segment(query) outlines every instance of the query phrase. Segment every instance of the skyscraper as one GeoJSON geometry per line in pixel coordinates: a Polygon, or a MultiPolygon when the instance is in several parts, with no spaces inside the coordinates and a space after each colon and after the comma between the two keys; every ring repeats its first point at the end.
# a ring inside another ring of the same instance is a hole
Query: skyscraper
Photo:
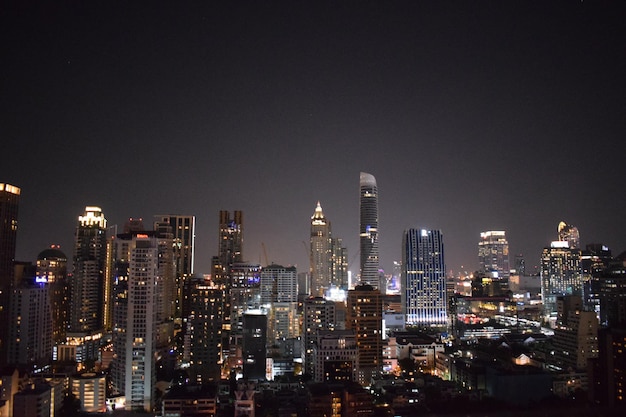
{"type": "Polygon", "coordinates": [[[92,332],[101,330],[104,325],[105,289],[106,237],[106,220],[102,211],[99,207],[87,206],[83,215],[79,216],[75,234],[75,243],[73,265],[73,276],[71,282],[71,307],[70,328],[72,332],[92,332]]]}
{"type": "Polygon", "coordinates": [[[360,280],[362,284],[367,284],[377,287],[379,283],[379,258],[378,235],[378,193],[376,180],[374,176],[368,173],[360,172],[360,275],[360,280]]]}
{"type": "Polygon", "coordinates": [[[569,249],[580,249],[580,238],[578,229],[576,226],[570,225],[562,221],[558,226],[558,240],[568,242],[569,249]]]}
{"type": "Polygon", "coordinates": [[[447,324],[446,267],[445,269],[443,237],[440,230],[409,229],[404,234],[403,239],[402,302],[403,311],[407,326],[443,326],[447,324]]]}
{"type": "Polygon", "coordinates": [[[126,395],[126,404],[128,408],[152,411],[154,399],[153,395],[156,378],[154,359],[156,350],[158,290],[159,274],[159,242],[154,231],[131,231],[117,236],[115,251],[115,299],[113,313],[113,345],[115,356],[112,365],[111,374],[114,391],[126,395]]]}
{"type": "Polygon", "coordinates": [[[232,218],[228,211],[222,210],[219,213],[219,232],[217,264],[214,267],[213,276],[213,280],[220,285],[227,284],[230,276],[230,269],[234,263],[243,262],[243,216],[242,211],[234,211],[232,218]]]}
{"type": "Polygon", "coordinates": [[[324,215],[320,202],[318,201],[314,214],[311,218],[310,235],[310,254],[311,286],[311,295],[316,296],[324,296],[324,291],[329,288],[332,272],[331,225],[324,215]]]}
{"type": "Polygon", "coordinates": [[[362,385],[369,385],[372,379],[378,376],[382,370],[382,359],[383,345],[382,338],[383,328],[382,323],[383,301],[381,292],[371,285],[361,284],[348,291],[346,328],[354,331],[357,343],[358,357],[356,366],[358,382],[362,385]]]}
{"type": "Polygon", "coordinates": [[[7,344],[8,328],[10,320],[9,309],[14,273],[14,268],[13,264],[15,256],[17,231],[18,225],[18,209],[19,197],[21,192],[20,188],[4,183],[0,183],[0,366],[6,363],[7,359],[7,344]]]}
{"type": "Polygon", "coordinates": [[[67,279],[67,258],[57,245],[52,245],[51,247],[41,252],[38,256],[36,264],[36,281],[43,283],[48,287],[49,292],[52,321],[53,340],[56,342],[64,342],[68,325],[69,289],[69,285],[67,279]]]}
{"type": "Polygon", "coordinates": [[[497,273],[497,278],[507,282],[510,274],[509,257],[509,247],[505,231],[487,231],[480,233],[480,240],[478,246],[478,255],[480,272],[492,273],[497,273]]]}
{"type": "Polygon", "coordinates": [[[582,296],[583,285],[582,278],[582,272],[580,262],[581,250],[569,248],[568,241],[552,241],[551,246],[543,249],[541,257],[541,290],[545,320],[553,323],[556,319],[557,307],[556,300],[558,296],[569,295],[575,295],[582,296]]]}
{"type": "Polygon", "coordinates": [[[154,230],[162,229],[165,224],[170,224],[172,236],[173,260],[174,264],[175,290],[176,294],[175,301],[175,317],[181,317],[182,313],[182,290],[185,280],[192,276],[194,272],[195,250],[195,216],[191,215],[181,215],[170,214],[154,216],[155,222],[154,230]]]}

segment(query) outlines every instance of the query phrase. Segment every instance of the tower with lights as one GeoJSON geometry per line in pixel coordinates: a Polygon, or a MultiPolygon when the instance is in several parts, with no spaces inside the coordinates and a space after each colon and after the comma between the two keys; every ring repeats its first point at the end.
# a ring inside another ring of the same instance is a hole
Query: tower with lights
{"type": "Polygon", "coordinates": [[[311,296],[323,296],[325,291],[329,288],[332,272],[332,248],[331,225],[324,215],[320,202],[318,201],[314,214],[311,218],[310,235],[310,262],[311,296]]]}
{"type": "Polygon", "coordinates": [[[375,176],[362,172],[360,174],[360,275],[360,279],[361,283],[371,285],[377,287],[379,283],[379,257],[378,234],[378,191],[375,176]]]}
{"type": "Polygon", "coordinates": [[[447,325],[446,267],[445,269],[443,236],[440,230],[409,229],[404,232],[403,239],[402,284],[401,294],[402,298],[402,306],[407,326],[413,326],[426,327],[447,325]]]}

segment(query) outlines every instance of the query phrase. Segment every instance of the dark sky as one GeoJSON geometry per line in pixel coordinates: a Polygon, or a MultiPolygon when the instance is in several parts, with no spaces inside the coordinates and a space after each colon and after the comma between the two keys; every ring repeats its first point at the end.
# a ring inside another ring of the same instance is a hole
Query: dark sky
{"type": "Polygon", "coordinates": [[[559,1],[197,2],[52,2],[37,6],[30,2],[3,2],[1,7],[0,180],[22,187],[17,259],[32,260],[51,243],[59,243],[70,256],[76,219],[86,205],[100,205],[110,223],[122,225],[128,217],[142,217],[150,222],[155,213],[195,214],[197,221],[197,272],[209,272],[210,257],[216,254],[218,210],[244,210],[244,258],[263,263],[262,241],[270,260],[306,271],[309,222],[319,199],[335,235],[344,239],[351,259],[358,259],[358,172],[371,172],[378,180],[381,266],[390,271],[392,260],[400,260],[402,231],[413,226],[443,230],[448,270],[476,269],[479,232],[487,230],[506,230],[512,253],[523,253],[529,265],[537,264],[541,249],[556,237],[557,224],[562,220],[579,227],[582,244],[604,242],[617,254],[626,249],[625,143],[626,119],[626,6],[623,2],[573,1],[559,1]]]}

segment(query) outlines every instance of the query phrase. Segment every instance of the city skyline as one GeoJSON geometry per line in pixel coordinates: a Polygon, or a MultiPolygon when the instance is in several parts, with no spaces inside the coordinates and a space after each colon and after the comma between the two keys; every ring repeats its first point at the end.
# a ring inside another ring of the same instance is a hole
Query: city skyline
{"type": "Polygon", "coordinates": [[[8,41],[2,48],[5,92],[0,99],[0,134],[6,141],[0,180],[21,188],[16,260],[35,262],[38,253],[56,243],[71,257],[76,216],[87,206],[101,207],[111,225],[123,225],[130,216],[151,219],[160,212],[196,216],[196,271],[209,274],[211,257],[217,255],[217,213],[221,210],[241,210],[247,218],[243,249],[245,261],[263,262],[263,243],[270,261],[307,271],[309,258],[301,243],[308,240],[311,207],[319,200],[346,248],[353,277],[358,272],[359,196],[356,183],[359,171],[375,175],[379,191],[380,264],[388,273],[401,257],[402,232],[409,228],[438,229],[445,235],[447,270],[477,270],[476,245],[483,230],[506,230],[511,258],[523,252],[528,269],[540,263],[541,250],[554,240],[561,220],[578,228],[582,247],[590,243],[604,243],[617,255],[626,249],[626,218],[622,213],[625,202],[620,187],[626,168],[622,160],[626,82],[624,5],[575,2],[504,4],[497,2],[432,4],[419,2],[296,5],[275,9],[267,5],[231,5],[193,4],[172,8],[157,4],[149,10],[118,5],[7,6],[0,30],[8,41]]]}

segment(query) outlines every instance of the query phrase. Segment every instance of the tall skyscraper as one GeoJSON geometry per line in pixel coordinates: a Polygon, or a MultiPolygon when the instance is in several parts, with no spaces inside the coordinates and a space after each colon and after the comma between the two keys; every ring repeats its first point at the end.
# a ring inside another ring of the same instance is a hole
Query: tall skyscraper
{"type": "Polygon", "coordinates": [[[576,226],[570,225],[562,221],[558,226],[558,240],[568,242],[569,249],[580,249],[580,237],[578,229],[576,226]]]}
{"type": "Polygon", "coordinates": [[[14,273],[14,262],[16,246],[16,241],[18,225],[18,208],[19,198],[21,191],[19,187],[4,183],[0,183],[0,366],[7,363],[7,339],[10,321],[9,308],[11,297],[11,289],[13,285],[14,273]]]}
{"type": "Polygon", "coordinates": [[[302,333],[304,348],[304,368],[305,372],[311,375],[315,374],[314,348],[317,342],[317,336],[320,331],[334,330],[336,325],[336,304],[321,297],[311,297],[304,300],[303,307],[303,326],[302,333]]]}
{"type": "Polygon", "coordinates": [[[343,246],[343,242],[341,238],[332,238],[331,246],[332,256],[332,262],[331,287],[335,287],[344,290],[348,290],[348,259],[347,248],[343,246]]]}
{"type": "Polygon", "coordinates": [[[332,274],[332,250],[331,225],[324,215],[320,202],[318,201],[314,214],[311,218],[310,235],[310,254],[311,288],[311,295],[316,296],[323,296],[325,291],[329,288],[332,274]]]}
{"type": "Polygon", "coordinates": [[[402,302],[402,306],[407,326],[446,326],[447,320],[446,271],[444,257],[443,235],[440,230],[408,229],[404,234],[403,239],[402,302]]]}
{"type": "Polygon", "coordinates": [[[354,331],[357,343],[358,357],[356,366],[358,382],[362,385],[369,385],[373,378],[377,377],[382,371],[383,333],[382,317],[383,313],[383,296],[379,290],[370,285],[362,284],[348,291],[346,329],[354,331]]]}
{"type": "Polygon", "coordinates": [[[581,252],[577,249],[570,249],[567,240],[561,240],[559,241],[552,241],[551,246],[543,249],[541,257],[541,290],[544,313],[544,319],[554,325],[556,320],[557,306],[556,301],[558,296],[571,295],[575,295],[582,296],[583,289],[582,272],[580,262],[581,252]]]}
{"type": "Polygon", "coordinates": [[[224,285],[228,285],[230,274],[230,269],[234,263],[243,262],[243,215],[242,211],[234,211],[232,218],[228,211],[221,210],[219,213],[219,225],[218,256],[217,263],[214,267],[213,275],[213,279],[217,284],[224,285]]]}
{"type": "Polygon", "coordinates": [[[509,257],[509,247],[505,231],[487,231],[480,233],[480,240],[478,246],[478,255],[480,272],[492,273],[497,273],[497,278],[507,282],[510,274],[509,257]]]}
{"type": "Polygon", "coordinates": [[[104,326],[105,294],[106,232],[106,220],[102,211],[99,207],[87,206],[83,215],[79,216],[75,234],[75,243],[73,263],[73,276],[71,282],[71,307],[70,328],[72,332],[92,332],[102,330],[104,326]]]}
{"type": "Polygon", "coordinates": [[[195,216],[191,215],[179,215],[170,214],[166,215],[158,215],[154,217],[155,224],[154,231],[164,227],[165,224],[170,224],[172,236],[172,241],[175,284],[175,290],[176,294],[175,301],[175,317],[182,317],[182,290],[185,280],[192,276],[194,272],[195,250],[195,216]]]}
{"type": "Polygon", "coordinates": [[[45,284],[48,288],[52,319],[52,326],[53,340],[60,343],[65,341],[66,332],[69,323],[68,319],[69,297],[69,284],[67,278],[67,257],[60,249],[58,245],[52,245],[51,247],[41,252],[38,256],[36,264],[36,281],[45,284]]]}
{"type": "Polygon", "coordinates": [[[378,235],[378,193],[376,180],[374,176],[368,173],[360,172],[360,275],[360,279],[361,283],[371,285],[377,287],[379,283],[379,258],[378,235]]]}
{"type": "Polygon", "coordinates": [[[114,323],[113,330],[113,347],[115,354],[111,369],[111,374],[114,391],[125,395],[127,408],[138,410],[152,411],[156,378],[154,358],[156,349],[159,269],[159,243],[154,231],[133,231],[118,235],[116,240],[115,283],[114,290],[115,298],[113,314],[114,323]]]}
{"type": "Polygon", "coordinates": [[[185,324],[187,328],[184,339],[184,352],[183,359],[189,366],[188,372],[192,380],[196,383],[202,383],[211,380],[219,380],[221,376],[222,344],[222,324],[224,301],[224,290],[213,285],[202,277],[193,276],[185,284],[185,299],[190,311],[185,324]]]}

